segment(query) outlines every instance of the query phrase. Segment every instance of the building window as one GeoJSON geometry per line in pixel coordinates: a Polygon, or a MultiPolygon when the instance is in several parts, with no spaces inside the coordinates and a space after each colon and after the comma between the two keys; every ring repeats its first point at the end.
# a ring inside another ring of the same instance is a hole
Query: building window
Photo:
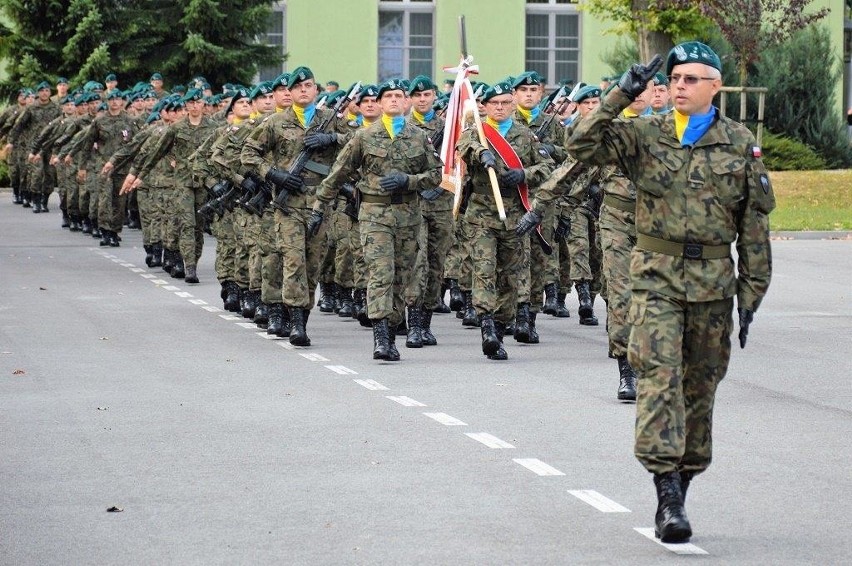
{"type": "Polygon", "coordinates": [[[579,59],[580,55],[580,16],[577,12],[575,0],[527,0],[525,69],[535,71],[547,78],[548,86],[554,86],[564,80],[579,81],[580,77],[579,59]]]}
{"type": "Polygon", "coordinates": [[[395,77],[412,77],[422,74],[432,77],[433,67],[433,22],[434,2],[430,0],[379,0],[378,52],[378,82],[395,77]]]}
{"type": "MultiPolygon", "coordinates": [[[[261,42],[277,48],[283,56],[285,52],[286,44],[286,6],[284,2],[276,2],[272,7],[272,11],[266,33],[261,40],[261,42]]],[[[273,80],[283,72],[285,63],[283,62],[279,64],[263,66],[259,68],[258,82],[273,80]]]]}

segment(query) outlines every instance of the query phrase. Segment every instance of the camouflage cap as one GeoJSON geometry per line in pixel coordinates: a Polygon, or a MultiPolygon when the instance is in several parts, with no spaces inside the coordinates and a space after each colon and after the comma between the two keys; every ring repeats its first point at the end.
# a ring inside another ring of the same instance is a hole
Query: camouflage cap
{"type": "Polygon", "coordinates": [[[500,82],[487,88],[483,93],[481,99],[483,103],[497,96],[508,94],[512,94],[512,85],[507,82],[500,82]]]}
{"type": "Polygon", "coordinates": [[[356,99],[356,103],[360,104],[365,97],[371,97],[378,98],[378,87],[375,85],[369,84],[362,86],[356,99]]]}
{"type": "Polygon", "coordinates": [[[310,79],[314,79],[314,75],[312,71],[307,67],[303,66],[299,66],[291,72],[287,82],[287,87],[290,88],[299,83],[310,79]]]}
{"type": "Polygon", "coordinates": [[[578,91],[574,97],[574,102],[578,103],[591,98],[597,98],[601,97],[602,92],[599,87],[590,85],[583,88],[578,91]]]}
{"type": "Polygon", "coordinates": [[[377,98],[381,98],[384,93],[395,90],[400,90],[404,93],[406,92],[407,88],[404,81],[401,79],[389,79],[378,85],[377,92],[377,98]]]}
{"type": "Polygon", "coordinates": [[[437,85],[434,84],[430,78],[424,75],[419,75],[411,80],[410,84],[406,92],[410,95],[414,92],[422,92],[432,90],[437,90],[437,85]]]}
{"type": "Polygon", "coordinates": [[[667,57],[665,67],[667,76],[671,74],[673,67],[680,64],[695,63],[700,63],[716,69],[721,72],[722,68],[721,62],[719,56],[708,46],[703,43],[696,41],[691,41],[677,45],[671,49],[667,57]]]}

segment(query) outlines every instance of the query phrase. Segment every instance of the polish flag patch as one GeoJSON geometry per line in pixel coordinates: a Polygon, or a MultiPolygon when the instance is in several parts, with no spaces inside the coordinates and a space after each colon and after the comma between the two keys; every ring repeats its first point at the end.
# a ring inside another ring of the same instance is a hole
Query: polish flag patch
{"type": "Polygon", "coordinates": [[[760,147],[758,146],[753,146],[752,149],[752,153],[754,158],[761,158],[762,156],[762,152],[760,147]]]}

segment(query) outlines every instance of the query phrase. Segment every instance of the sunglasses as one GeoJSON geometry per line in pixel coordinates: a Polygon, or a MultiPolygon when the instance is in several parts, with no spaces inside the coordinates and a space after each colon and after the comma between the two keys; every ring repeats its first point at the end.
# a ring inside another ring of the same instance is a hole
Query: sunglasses
{"type": "Polygon", "coordinates": [[[675,84],[681,80],[687,85],[693,85],[697,84],[701,80],[705,80],[709,81],[716,80],[712,77],[701,77],[693,75],[686,75],[675,74],[667,76],[671,84],[675,84]]]}

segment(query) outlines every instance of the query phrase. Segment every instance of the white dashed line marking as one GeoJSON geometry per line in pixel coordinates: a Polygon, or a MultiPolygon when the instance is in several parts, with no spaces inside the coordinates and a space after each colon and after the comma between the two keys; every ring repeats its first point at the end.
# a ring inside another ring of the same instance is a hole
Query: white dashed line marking
{"type": "Polygon", "coordinates": [[[326,368],[338,374],[344,375],[348,375],[352,374],[357,375],[357,372],[345,366],[333,365],[327,365],[326,368]]]}
{"type": "Polygon", "coordinates": [[[147,279],[153,279],[157,277],[155,274],[145,273],[141,273],[140,276],[147,279]]]}
{"type": "Polygon", "coordinates": [[[405,396],[386,396],[386,398],[398,403],[404,406],[411,407],[425,407],[426,405],[409,397],[405,396]]]}
{"type": "Polygon", "coordinates": [[[295,347],[287,341],[282,341],[278,344],[283,348],[289,350],[293,350],[295,347]]]}
{"type": "Polygon", "coordinates": [[[122,267],[131,268],[135,267],[135,265],[131,263],[120,263],[120,264],[122,267]]]}
{"type": "Polygon", "coordinates": [[[151,282],[157,285],[167,285],[168,283],[168,281],[161,279],[152,279],[151,282]]]}
{"type": "Polygon", "coordinates": [[[425,412],[424,415],[444,425],[449,426],[466,426],[468,424],[445,413],[433,413],[425,412]]]}
{"type": "Polygon", "coordinates": [[[280,337],[274,334],[269,335],[266,331],[267,330],[263,330],[258,332],[257,331],[257,335],[265,339],[270,340],[276,340],[280,337]]]}
{"type": "Polygon", "coordinates": [[[568,490],[568,493],[586,503],[605,513],[628,513],[632,511],[611,500],[593,490],[568,490]]]}
{"type": "Polygon", "coordinates": [[[640,528],[636,527],[634,530],[656,543],[670,551],[676,554],[683,555],[706,555],[710,553],[690,543],[677,544],[671,543],[664,543],[655,537],[654,528],[640,528]]]}
{"type": "Polygon", "coordinates": [[[175,292],[175,295],[182,298],[191,298],[194,296],[190,293],[188,292],[175,292]]]}
{"type": "Polygon", "coordinates": [[[107,253],[103,253],[104,257],[110,259],[116,258],[116,256],[107,253]]]}
{"type": "Polygon", "coordinates": [[[120,262],[124,261],[119,258],[117,258],[113,257],[111,260],[112,262],[117,263],[122,263],[120,262]]]}
{"type": "Polygon", "coordinates": [[[163,287],[163,289],[167,291],[180,291],[180,288],[176,286],[172,285],[168,285],[163,287]]]}
{"type": "Polygon", "coordinates": [[[511,449],[516,447],[490,434],[482,432],[484,433],[464,433],[469,437],[481,443],[490,448],[497,449],[511,449]]]}
{"type": "Polygon", "coordinates": [[[373,380],[367,379],[368,380],[358,379],[354,379],[355,382],[369,390],[377,391],[382,390],[388,390],[387,387],[373,380]]]}
{"type": "Polygon", "coordinates": [[[202,299],[193,299],[189,301],[191,304],[198,305],[207,305],[208,303],[202,299]]]}
{"type": "Polygon", "coordinates": [[[145,269],[141,268],[135,268],[135,267],[131,269],[132,272],[137,273],[141,273],[145,271],[145,269]]]}
{"type": "Polygon", "coordinates": [[[257,327],[255,323],[249,322],[237,322],[236,325],[247,329],[256,329],[257,327]]]}
{"type": "Polygon", "coordinates": [[[331,361],[320,354],[312,353],[300,353],[301,356],[310,361],[319,362],[326,362],[331,361]]]}
{"type": "Polygon", "coordinates": [[[218,308],[213,306],[204,306],[202,307],[205,311],[214,313],[222,311],[218,308]]]}
{"type": "Polygon", "coordinates": [[[538,459],[532,458],[516,458],[514,461],[524,467],[540,476],[564,476],[565,474],[559,470],[545,463],[538,459]]]}
{"type": "Polygon", "coordinates": [[[219,317],[227,321],[237,321],[242,320],[242,317],[237,315],[229,314],[220,314],[219,317]]]}

